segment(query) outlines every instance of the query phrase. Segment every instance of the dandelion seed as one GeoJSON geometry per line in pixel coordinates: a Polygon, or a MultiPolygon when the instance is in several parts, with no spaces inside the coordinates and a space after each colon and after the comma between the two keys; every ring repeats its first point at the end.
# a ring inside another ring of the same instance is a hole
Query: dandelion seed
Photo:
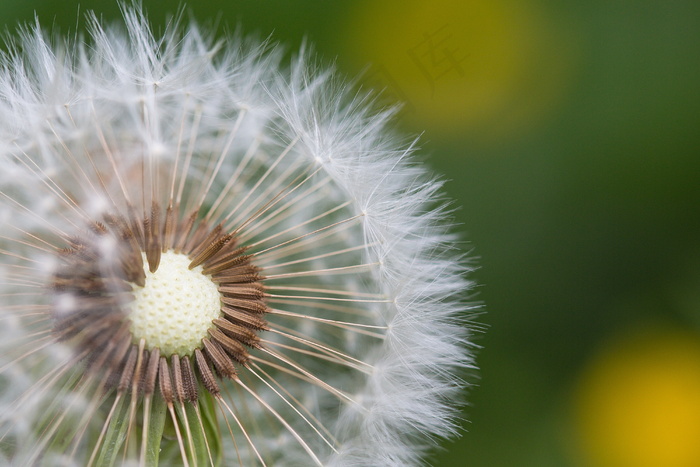
{"type": "Polygon", "coordinates": [[[401,149],[384,127],[392,112],[373,113],[367,97],[353,96],[327,73],[313,73],[303,53],[285,72],[278,49],[236,39],[218,45],[195,27],[170,26],[163,37],[153,36],[142,13],[124,7],[126,29],[105,27],[92,17],[89,41],[50,42],[39,28],[27,29],[0,59],[0,258],[0,323],[0,455],[5,463],[21,465],[158,465],[404,465],[419,462],[433,436],[452,436],[461,383],[454,372],[471,364],[461,298],[469,285],[462,277],[467,268],[453,250],[443,208],[434,208],[441,186],[410,160],[411,148],[401,149]]]}

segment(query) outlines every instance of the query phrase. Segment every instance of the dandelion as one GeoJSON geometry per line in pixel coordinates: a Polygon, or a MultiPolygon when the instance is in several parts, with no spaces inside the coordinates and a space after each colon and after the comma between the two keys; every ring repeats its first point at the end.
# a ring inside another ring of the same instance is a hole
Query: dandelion
{"type": "Polygon", "coordinates": [[[185,29],[174,22],[161,37],[153,35],[142,12],[124,7],[125,27],[105,27],[91,16],[88,40],[49,40],[39,27],[25,29],[0,60],[0,284],[0,456],[7,465],[405,465],[419,462],[433,438],[453,435],[462,384],[454,372],[471,365],[461,297],[470,284],[462,277],[467,268],[454,249],[439,194],[440,185],[411,160],[412,146],[402,147],[386,128],[391,111],[375,112],[369,97],[352,93],[328,72],[317,71],[303,52],[285,72],[279,49],[235,37],[218,43],[194,26],[185,29]]]}

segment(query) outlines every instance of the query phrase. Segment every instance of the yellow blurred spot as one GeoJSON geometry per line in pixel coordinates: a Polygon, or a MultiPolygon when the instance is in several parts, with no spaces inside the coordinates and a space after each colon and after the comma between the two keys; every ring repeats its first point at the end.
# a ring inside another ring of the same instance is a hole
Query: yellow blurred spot
{"type": "Polygon", "coordinates": [[[576,407],[581,446],[591,466],[600,467],[700,467],[700,339],[683,334],[660,334],[656,333],[627,339],[608,349],[595,360],[584,375],[577,399],[576,407]]]}
{"type": "Polygon", "coordinates": [[[354,56],[359,65],[369,62],[368,81],[370,85],[384,89],[389,98],[405,102],[404,115],[419,128],[428,127],[432,135],[463,136],[465,131],[478,138],[492,139],[530,128],[561,99],[572,61],[571,33],[545,16],[535,2],[504,0],[441,0],[429,2],[415,0],[401,1],[363,2],[357,14],[349,20],[349,28],[346,34],[348,53],[354,56]]]}

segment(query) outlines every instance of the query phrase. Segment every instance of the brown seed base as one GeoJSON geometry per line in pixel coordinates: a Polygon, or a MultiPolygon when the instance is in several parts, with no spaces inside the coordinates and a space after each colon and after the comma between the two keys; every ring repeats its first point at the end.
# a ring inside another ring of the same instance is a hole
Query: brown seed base
{"type": "Polygon", "coordinates": [[[258,268],[251,263],[252,256],[246,254],[247,247],[238,245],[234,234],[225,232],[222,225],[211,227],[198,218],[197,211],[179,220],[177,207],[168,206],[162,226],[160,206],[153,204],[150,216],[139,221],[134,216],[106,215],[102,221],[93,223],[85,232],[68,240],[69,246],[60,252],[61,263],[54,275],[52,291],[52,312],[55,336],[73,344],[78,357],[84,360],[88,371],[104,373],[108,387],[116,387],[118,392],[138,391],[148,395],[154,393],[157,381],[160,391],[167,402],[197,401],[198,382],[216,397],[221,393],[216,378],[236,378],[236,364],[246,366],[250,360],[249,349],[261,347],[259,332],[267,329],[264,279],[258,268]],[[148,350],[147,342],[134,343],[128,313],[133,287],[145,285],[144,252],[151,273],[158,269],[161,253],[169,250],[187,255],[191,259],[190,268],[202,265],[204,274],[209,275],[221,294],[222,318],[214,319],[208,333],[190,355],[161,355],[158,348],[148,350]]]}

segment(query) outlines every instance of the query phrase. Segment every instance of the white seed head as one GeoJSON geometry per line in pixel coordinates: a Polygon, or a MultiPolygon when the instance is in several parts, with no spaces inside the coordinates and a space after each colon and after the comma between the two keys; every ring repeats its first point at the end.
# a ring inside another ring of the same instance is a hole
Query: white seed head
{"type": "Polygon", "coordinates": [[[456,435],[464,385],[458,373],[472,367],[469,308],[464,301],[470,267],[456,247],[440,183],[411,157],[416,148],[390,131],[392,111],[373,108],[373,100],[315,64],[305,49],[287,65],[282,49],[233,36],[215,40],[210,33],[175,20],[160,34],[152,31],[143,12],[124,5],[124,25],[106,26],[91,14],[87,34],[62,41],[35,26],[25,28],[0,57],[0,387],[0,463],[15,465],[153,465],[159,452],[161,465],[250,465],[405,466],[419,463],[436,438],[456,435]]]}
{"type": "Polygon", "coordinates": [[[136,343],[142,338],[146,340],[146,348],[152,349],[158,347],[162,355],[169,356],[176,353],[181,356],[193,354],[195,348],[201,347],[201,340],[206,337],[213,320],[221,316],[220,294],[209,276],[202,274],[202,265],[189,269],[190,259],[184,254],[167,251],[161,255],[159,268],[153,273],[149,271],[144,257],[146,279],[144,287],[135,287],[133,292],[136,299],[130,304],[129,316],[133,337],[136,343]]]}

